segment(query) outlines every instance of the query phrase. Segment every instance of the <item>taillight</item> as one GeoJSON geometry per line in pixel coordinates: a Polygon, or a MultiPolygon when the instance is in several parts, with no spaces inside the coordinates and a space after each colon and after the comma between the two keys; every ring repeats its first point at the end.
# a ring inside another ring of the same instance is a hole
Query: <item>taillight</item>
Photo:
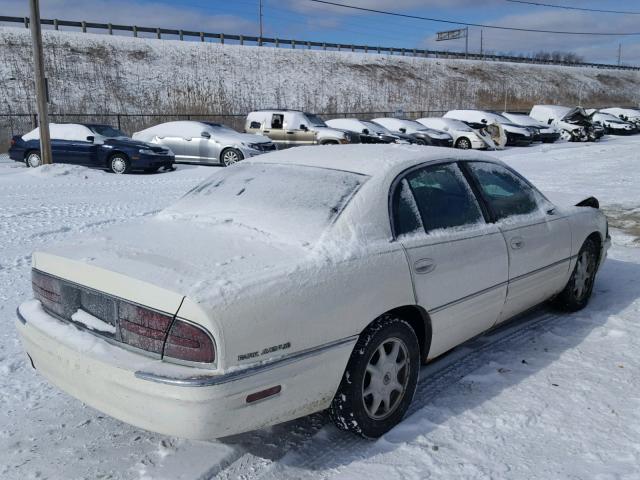
{"type": "Polygon", "coordinates": [[[164,341],[172,321],[172,317],[135,305],[130,304],[125,302],[121,302],[119,308],[119,321],[121,340],[122,342],[137,348],[154,353],[162,354],[164,341]]]}
{"type": "Polygon", "coordinates": [[[10,141],[10,145],[13,146],[16,144],[16,141],[13,137],[10,141]]]}
{"type": "Polygon", "coordinates": [[[202,329],[196,326],[177,319],[176,319],[171,327],[166,343],[164,351],[164,357],[194,362],[209,363],[215,361],[215,352],[213,343],[209,335],[202,329]]]}

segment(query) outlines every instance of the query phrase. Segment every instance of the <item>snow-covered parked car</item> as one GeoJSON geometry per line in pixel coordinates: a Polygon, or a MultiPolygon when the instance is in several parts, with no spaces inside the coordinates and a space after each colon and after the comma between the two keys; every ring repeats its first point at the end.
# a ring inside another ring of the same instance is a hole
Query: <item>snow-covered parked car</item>
{"type": "Polygon", "coordinates": [[[338,129],[346,130],[360,136],[360,143],[408,143],[407,141],[380,126],[373,123],[351,118],[337,118],[326,121],[326,124],[330,127],[338,129]]]}
{"type": "Polygon", "coordinates": [[[554,126],[560,130],[561,137],[568,141],[598,141],[605,133],[604,128],[594,123],[591,116],[581,107],[576,107],[572,108],[564,106],[550,105],[534,105],[529,115],[533,118],[543,123],[554,126]]]}
{"type": "Polygon", "coordinates": [[[245,132],[261,134],[268,137],[281,148],[316,144],[323,145],[333,145],[351,143],[359,143],[359,135],[355,135],[343,129],[331,128],[317,115],[303,111],[286,109],[274,110],[267,109],[250,112],[247,116],[245,123],[245,132]]]}
{"type": "Polygon", "coordinates": [[[600,109],[599,112],[613,115],[620,119],[634,123],[640,129],[640,110],[636,109],[615,107],[609,107],[611,108],[600,109]]]}
{"type": "Polygon", "coordinates": [[[635,124],[629,121],[626,121],[619,118],[612,114],[602,112],[594,110],[588,110],[587,113],[591,115],[592,121],[596,124],[602,126],[607,134],[616,135],[629,135],[637,133],[637,128],[635,124]]]}
{"type": "MultiPolygon", "coordinates": [[[[52,162],[85,166],[90,168],[103,169],[118,174],[128,173],[134,170],[152,173],[162,168],[173,169],[175,157],[170,149],[130,138],[123,132],[111,126],[98,124],[49,123],[51,146],[52,162]]],[[[13,136],[8,154],[12,160],[25,163],[29,167],[39,167],[42,163],[39,127],[25,134],[13,136]]]]}
{"type": "Polygon", "coordinates": [[[270,151],[275,150],[275,146],[271,140],[265,136],[240,133],[227,126],[217,123],[201,121],[174,121],[160,124],[133,134],[133,138],[139,140],[168,147],[173,151],[177,162],[210,164],[227,166],[244,159],[270,151]]]}
{"type": "Polygon", "coordinates": [[[533,130],[534,136],[533,140],[545,143],[552,143],[560,139],[560,131],[554,126],[539,121],[525,114],[508,112],[503,112],[501,115],[516,125],[524,126],[533,130]]]}
{"type": "Polygon", "coordinates": [[[463,149],[483,149],[487,148],[487,144],[480,134],[463,122],[458,120],[448,118],[436,117],[424,117],[416,120],[426,127],[446,132],[453,137],[453,147],[463,149]]]}
{"type": "Polygon", "coordinates": [[[414,142],[419,145],[423,145],[447,147],[453,147],[453,139],[452,135],[446,132],[427,127],[413,120],[403,119],[389,117],[373,118],[371,122],[378,124],[395,134],[395,132],[412,137],[414,142]]]}
{"type": "Polygon", "coordinates": [[[138,223],[116,227],[33,254],[32,284],[34,298],[19,305],[16,327],[32,365],[51,383],[101,411],[147,430],[204,440],[259,428],[328,408],[338,427],[366,437],[378,437],[401,421],[413,397],[421,363],[439,356],[462,342],[546,300],[572,311],[583,308],[590,298],[596,273],[610,244],[606,219],[593,197],[571,208],[554,205],[517,172],[491,157],[473,153],[407,145],[356,145],[289,149],[252,158],[216,172],[167,209],[138,223]]]}
{"type": "Polygon", "coordinates": [[[527,127],[515,124],[503,116],[493,112],[478,110],[451,110],[444,115],[445,118],[449,118],[456,119],[461,121],[475,124],[488,125],[495,123],[502,127],[506,135],[506,145],[513,146],[528,146],[533,142],[534,136],[534,131],[527,127]]]}

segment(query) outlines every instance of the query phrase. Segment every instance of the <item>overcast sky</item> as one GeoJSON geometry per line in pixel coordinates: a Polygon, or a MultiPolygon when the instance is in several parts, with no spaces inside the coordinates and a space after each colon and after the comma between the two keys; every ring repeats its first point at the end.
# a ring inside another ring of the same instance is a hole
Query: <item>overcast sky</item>
{"type": "MultiPolygon", "coordinates": [[[[455,28],[451,25],[362,12],[314,3],[308,0],[264,0],[264,35],[298,39],[411,48],[430,48],[444,50],[464,50],[464,40],[435,42],[435,32],[455,28]]],[[[601,9],[637,11],[639,15],[586,12],[514,3],[503,0],[334,0],[342,3],[415,15],[494,25],[553,30],[603,32],[640,32],[640,1],[606,0],[538,0],[543,3],[601,9]]],[[[42,0],[42,18],[52,18],[179,28],[203,31],[256,35],[258,31],[258,0],[42,0]]],[[[640,36],[601,36],[555,35],[485,29],[483,33],[485,51],[502,52],[563,51],[577,53],[589,61],[613,63],[617,62],[618,46],[621,42],[623,63],[640,64],[640,36]]],[[[28,0],[1,0],[3,15],[28,16],[28,0]]],[[[480,28],[470,27],[469,51],[480,51],[480,28]]]]}

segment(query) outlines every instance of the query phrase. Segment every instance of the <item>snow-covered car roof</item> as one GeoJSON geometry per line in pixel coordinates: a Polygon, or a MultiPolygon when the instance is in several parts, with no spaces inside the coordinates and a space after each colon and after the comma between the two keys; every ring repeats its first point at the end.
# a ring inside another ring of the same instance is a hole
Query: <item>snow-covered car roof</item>
{"type": "Polygon", "coordinates": [[[530,116],[536,119],[540,119],[540,117],[554,118],[560,120],[568,114],[574,108],[565,106],[551,105],[535,105],[531,108],[530,116]]]}
{"type": "Polygon", "coordinates": [[[467,132],[473,131],[473,129],[463,122],[463,121],[451,118],[439,117],[425,117],[417,119],[418,122],[428,127],[437,129],[441,129],[444,127],[448,127],[449,129],[467,132]]]}
{"type": "MultiPolygon", "coordinates": [[[[64,140],[71,140],[86,141],[88,136],[93,136],[94,134],[87,126],[80,124],[65,123],[63,124],[49,123],[50,137],[51,139],[64,140]]],[[[26,141],[35,139],[39,139],[39,128],[36,128],[22,136],[22,140],[26,141]]]]}
{"type": "Polygon", "coordinates": [[[629,118],[640,118],[640,110],[629,108],[613,107],[609,107],[611,108],[600,109],[600,112],[605,113],[611,114],[617,116],[623,115],[629,118]]]}
{"type": "Polygon", "coordinates": [[[162,123],[134,133],[134,138],[142,137],[165,136],[171,135],[173,136],[198,137],[204,130],[212,133],[216,130],[223,130],[229,133],[239,133],[228,127],[222,124],[200,121],[174,121],[162,123]]]}
{"type": "Polygon", "coordinates": [[[395,144],[383,145],[369,145],[310,146],[277,151],[244,161],[255,163],[276,163],[318,167],[352,172],[370,176],[394,174],[414,165],[426,162],[433,162],[448,159],[481,159],[491,161],[496,161],[493,157],[475,152],[470,152],[426,146],[412,145],[399,145],[395,144]]]}

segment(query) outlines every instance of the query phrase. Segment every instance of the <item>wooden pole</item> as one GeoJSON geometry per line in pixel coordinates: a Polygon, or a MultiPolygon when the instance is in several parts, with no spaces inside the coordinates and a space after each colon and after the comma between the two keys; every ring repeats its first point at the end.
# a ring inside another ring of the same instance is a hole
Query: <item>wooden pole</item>
{"type": "Polygon", "coordinates": [[[32,40],[36,92],[40,141],[40,147],[42,160],[42,164],[51,164],[52,160],[48,112],[48,100],[44,68],[42,39],[39,6],[39,0],[30,0],[30,25],[32,40]]]}

